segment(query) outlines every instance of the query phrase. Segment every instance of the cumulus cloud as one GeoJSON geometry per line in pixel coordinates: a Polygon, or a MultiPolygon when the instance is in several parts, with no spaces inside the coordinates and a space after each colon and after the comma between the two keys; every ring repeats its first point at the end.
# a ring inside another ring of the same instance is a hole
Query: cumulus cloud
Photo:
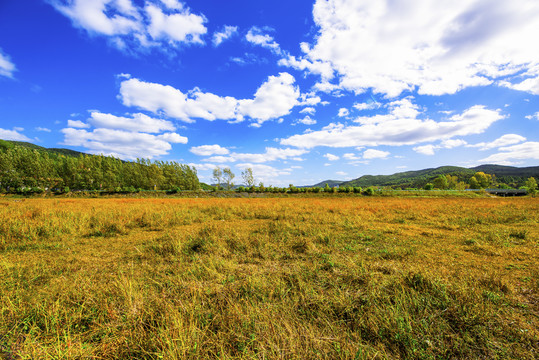
{"type": "Polygon", "coordinates": [[[120,96],[124,105],[133,106],[156,113],[162,113],[167,116],[190,123],[194,122],[194,117],[212,121],[217,119],[243,121],[245,117],[249,117],[260,124],[268,120],[289,114],[292,108],[297,105],[300,94],[298,87],[294,85],[296,79],[288,73],[281,73],[277,76],[270,76],[257,90],[252,99],[236,99],[228,96],[224,97],[209,93],[205,93],[196,88],[186,94],[171,86],[147,82],[134,78],[127,79],[120,84],[120,96]]]}
{"type": "Polygon", "coordinates": [[[389,97],[396,97],[403,92],[416,90],[421,94],[435,95],[450,94],[471,86],[480,86],[494,83],[535,94],[539,94],[539,60],[534,46],[539,18],[539,3],[534,0],[497,1],[481,0],[417,0],[412,3],[404,0],[316,0],[313,9],[313,16],[319,32],[314,43],[301,46],[305,54],[298,59],[284,60],[288,65],[312,73],[322,74],[308,63],[332,68],[334,76],[326,69],[317,89],[329,91],[338,88],[361,93],[369,89],[389,97]]]}
{"type": "Polygon", "coordinates": [[[280,45],[276,42],[272,36],[266,32],[273,30],[269,28],[262,28],[253,26],[248,32],[244,38],[250,43],[268,49],[277,54],[281,54],[280,45]]]}
{"type": "Polygon", "coordinates": [[[417,153],[430,156],[435,154],[435,151],[439,149],[450,149],[461,146],[467,145],[467,142],[461,139],[450,139],[446,140],[443,140],[440,144],[436,145],[431,144],[420,146],[414,147],[413,150],[417,153]]]}
{"type": "Polygon", "coordinates": [[[340,159],[340,157],[333,154],[327,153],[323,156],[329,160],[327,161],[336,161],[340,159]]]}
{"type": "Polygon", "coordinates": [[[67,126],[71,128],[90,128],[90,125],[81,121],[77,120],[68,120],[67,122],[67,126]]]}
{"type": "Polygon", "coordinates": [[[217,166],[218,165],[207,163],[203,164],[197,163],[189,163],[186,165],[193,167],[195,167],[197,171],[206,171],[215,169],[217,166]]]}
{"type": "Polygon", "coordinates": [[[338,117],[345,117],[349,115],[349,110],[345,108],[340,108],[338,112],[338,117]]]}
{"type": "Polygon", "coordinates": [[[159,119],[155,119],[141,113],[133,114],[131,118],[125,117],[121,117],[109,114],[93,111],[88,121],[92,125],[97,128],[117,129],[131,131],[153,133],[159,133],[163,131],[175,131],[176,129],[174,125],[169,121],[159,119]]]}
{"type": "Polygon", "coordinates": [[[374,102],[360,103],[356,103],[352,106],[356,109],[360,111],[368,110],[372,110],[377,109],[381,107],[381,104],[373,101],[374,102]]]}
{"type": "Polygon", "coordinates": [[[534,120],[539,120],[539,112],[534,113],[536,114],[526,116],[527,119],[531,120],[536,119],[534,120]]]}
{"type": "Polygon", "coordinates": [[[365,159],[369,159],[367,160],[374,159],[382,159],[387,158],[390,154],[389,152],[385,151],[378,150],[374,149],[369,149],[365,151],[364,150],[363,157],[365,159]]]}
{"type": "Polygon", "coordinates": [[[393,146],[408,145],[415,145],[419,143],[447,140],[455,137],[483,133],[491,124],[505,117],[497,110],[491,110],[479,105],[474,106],[466,110],[461,114],[454,115],[442,121],[435,121],[428,118],[424,119],[420,118],[421,113],[417,106],[412,103],[410,99],[403,99],[389,104],[389,113],[384,115],[376,115],[369,117],[360,117],[355,120],[359,125],[330,124],[318,131],[295,135],[281,140],[281,145],[289,145],[301,148],[312,148],[317,146],[340,147],[370,146],[389,145],[393,146]]]}
{"type": "Polygon", "coordinates": [[[306,107],[304,108],[298,112],[303,113],[304,113],[312,115],[314,115],[316,111],[317,110],[313,107],[306,107]]]}
{"type": "Polygon", "coordinates": [[[222,30],[214,33],[212,41],[213,45],[217,47],[218,46],[224,41],[230,38],[238,33],[238,28],[237,26],[233,26],[225,25],[222,30]]]}
{"type": "Polygon", "coordinates": [[[521,144],[498,148],[499,152],[478,161],[484,163],[492,163],[506,165],[512,165],[515,161],[524,160],[539,160],[539,142],[526,142],[521,144]]]}
{"type": "Polygon", "coordinates": [[[429,145],[418,146],[413,148],[414,151],[420,154],[427,155],[431,156],[435,154],[435,150],[437,147],[431,144],[427,144],[429,145]]]}
{"type": "Polygon", "coordinates": [[[251,168],[255,177],[256,181],[261,182],[267,184],[273,184],[279,186],[288,185],[289,182],[283,181],[283,176],[291,175],[293,168],[279,169],[275,167],[267,165],[261,164],[256,164],[248,162],[246,163],[240,163],[235,166],[239,169],[251,168]]]}
{"type": "Polygon", "coordinates": [[[190,148],[189,151],[196,155],[202,156],[223,155],[229,154],[229,150],[226,148],[216,144],[214,145],[204,145],[193,147],[190,148]]]}
{"type": "Polygon", "coordinates": [[[298,124],[309,125],[313,125],[317,123],[317,121],[316,120],[311,118],[311,117],[307,115],[302,119],[298,119],[292,124],[294,125],[298,124]]]}
{"type": "Polygon", "coordinates": [[[51,130],[51,129],[43,127],[36,127],[35,129],[36,131],[45,132],[49,132],[50,134],[51,130]]]}
{"type": "Polygon", "coordinates": [[[235,152],[227,154],[213,156],[203,160],[207,162],[220,163],[236,162],[241,161],[255,163],[261,163],[270,162],[278,160],[287,160],[289,159],[297,161],[303,160],[300,156],[305,154],[309,151],[303,149],[281,148],[266,147],[265,152],[263,153],[239,153],[235,152]]]}
{"type": "Polygon", "coordinates": [[[16,70],[16,68],[10,57],[2,52],[2,49],[0,49],[0,76],[4,76],[9,78],[13,78],[13,74],[16,70]]]}
{"type": "Polygon", "coordinates": [[[0,139],[6,140],[21,141],[30,141],[32,140],[20,133],[25,129],[19,128],[15,128],[11,130],[0,128],[0,139]]]}
{"type": "Polygon", "coordinates": [[[325,62],[317,61],[311,61],[304,58],[299,58],[299,59],[292,55],[287,54],[278,61],[278,65],[292,68],[297,70],[306,71],[311,74],[315,74],[320,76],[326,82],[334,76],[334,72],[332,67],[329,63],[325,62]]]}
{"type": "Polygon", "coordinates": [[[204,25],[205,19],[203,16],[193,14],[187,9],[182,6],[180,9],[172,9],[180,12],[173,11],[169,12],[165,11],[162,7],[156,4],[146,3],[145,10],[146,16],[149,21],[149,25],[147,27],[147,31],[153,40],[167,43],[171,45],[182,43],[203,43],[201,36],[208,32],[204,25]]]}
{"type": "Polygon", "coordinates": [[[121,49],[137,50],[139,48],[175,48],[182,44],[203,43],[202,36],[208,31],[204,24],[207,20],[204,16],[191,13],[190,9],[185,6],[181,2],[174,0],[152,0],[146,1],[143,7],[139,6],[131,0],[50,0],[51,5],[57,10],[71,20],[74,26],[85,30],[92,35],[104,36],[110,39],[110,43],[121,49]]]}
{"type": "Polygon", "coordinates": [[[63,144],[70,146],[79,146],[87,148],[90,153],[109,155],[131,160],[138,157],[151,158],[157,157],[168,154],[171,149],[171,143],[187,143],[187,138],[181,136],[175,133],[167,133],[159,135],[113,129],[99,128],[89,131],[83,129],[65,128],[60,131],[64,134],[64,139],[63,144]]]}
{"type": "Polygon", "coordinates": [[[61,130],[64,136],[63,144],[68,145],[86,147],[90,153],[110,155],[125,159],[134,159],[138,157],[153,158],[168,154],[172,147],[171,144],[186,144],[189,139],[174,132],[177,128],[169,121],[153,118],[141,113],[132,114],[123,117],[92,110],[86,123],[78,120],[68,120],[68,127],[61,130]],[[93,126],[94,130],[85,130],[93,126]]]}
{"type": "Polygon", "coordinates": [[[477,147],[481,150],[487,150],[502,147],[519,143],[526,141],[525,137],[515,134],[506,134],[495,140],[491,142],[484,142],[472,145],[467,145],[470,147],[477,147]]]}

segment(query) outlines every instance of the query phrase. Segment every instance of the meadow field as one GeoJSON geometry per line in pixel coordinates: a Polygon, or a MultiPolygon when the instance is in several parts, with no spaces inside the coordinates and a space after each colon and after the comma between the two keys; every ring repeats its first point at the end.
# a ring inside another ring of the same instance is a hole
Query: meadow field
{"type": "Polygon", "coordinates": [[[539,198],[420,198],[349,196],[343,197],[115,199],[0,199],[0,358],[9,359],[531,359],[539,357],[539,198]]]}

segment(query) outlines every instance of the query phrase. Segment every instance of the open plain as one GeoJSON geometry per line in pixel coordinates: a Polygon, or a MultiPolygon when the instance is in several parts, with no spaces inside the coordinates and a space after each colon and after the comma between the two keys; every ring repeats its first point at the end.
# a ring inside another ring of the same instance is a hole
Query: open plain
{"type": "Polygon", "coordinates": [[[539,353],[539,200],[535,198],[420,198],[347,196],[222,199],[213,198],[133,199],[0,199],[0,356],[9,359],[102,359],[125,358],[154,359],[488,359],[531,359],[539,353]]]}

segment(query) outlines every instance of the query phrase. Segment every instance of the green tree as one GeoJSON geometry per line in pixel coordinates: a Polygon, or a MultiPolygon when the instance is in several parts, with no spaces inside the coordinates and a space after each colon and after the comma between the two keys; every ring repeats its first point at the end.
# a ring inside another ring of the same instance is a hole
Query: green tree
{"type": "Polygon", "coordinates": [[[223,178],[227,185],[227,190],[232,190],[230,189],[234,186],[233,179],[235,178],[235,174],[232,172],[230,168],[226,168],[224,169],[223,170],[223,178]]]}
{"type": "Polygon", "coordinates": [[[254,186],[255,184],[255,179],[254,177],[252,168],[246,168],[244,172],[241,173],[245,185],[250,188],[254,186]]]}
{"type": "Polygon", "coordinates": [[[535,178],[533,177],[531,177],[527,179],[525,183],[525,186],[530,194],[535,194],[537,187],[537,182],[535,178]]]}
{"type": "Polygon", "coordinates": [[[445,177],[446,177],[447,181],[447,189],[456,189],[458,182],[458,177],[447,174],[445,177]]]}
{"type": "Polygon", "coordinates": [[[223,175],[223,172],[221,168],[217,166],[217,167],[214,168],[213,173],[213,178],[216,182],[216,189],[219,190],[221,183],[223,175]]]}
{"type": "Polygon", "coordinates": [[[470,178],[469,185],[470,183],[470,188],[475,189],[483,189],[487,188],[491,185],[493,180],[491,175],[490,174],[486,174],[483,172],[477,172],[470,178]]]}
{"type": "Polygon", "coordinates": [[[435,178],[433,182],[434,188],[443,190],[448,188],[448,181],[446,176],[444,175],[440,175],[436,178],[435,178]]]}

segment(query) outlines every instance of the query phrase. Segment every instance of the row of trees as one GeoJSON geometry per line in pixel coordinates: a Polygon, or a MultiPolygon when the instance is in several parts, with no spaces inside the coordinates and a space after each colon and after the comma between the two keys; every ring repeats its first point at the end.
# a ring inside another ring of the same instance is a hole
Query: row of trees
{"type": "MultiPolygon", "coordinates": [[[[505,188],[510,188],[505,184],[501,183],[497,183],[495,178],[493,175],[482,172],[477,172],[469,179],[468,183],[458,180],[458,177],[450,174],[444,175],[440,175],[434,179],[432,183],[428,183],[425,187],[426,189],[457,190],[463,190],[468,188],[473,189],[485,189],[490,187],[505,188]]],[[[535,193],[537,186],[536,178],[530,177],[526,181],[523,187],[530,193],[535,193]]]]}
{"type": "Polygon", "coordinates": [[[74,190],[134,191],[139,190],[195,190],[200,188],[196,168],[174,162],[152,161],[144,159],[138,159],[133,162],[127,162],[113,157],[100,155],[81,155],[77,157],[70,156],[18,146],[9,147],[3,146],[0,150],[0,191],[9,192],[21,192],[53,190],[59,190],[63,191],[74,190]]]}

